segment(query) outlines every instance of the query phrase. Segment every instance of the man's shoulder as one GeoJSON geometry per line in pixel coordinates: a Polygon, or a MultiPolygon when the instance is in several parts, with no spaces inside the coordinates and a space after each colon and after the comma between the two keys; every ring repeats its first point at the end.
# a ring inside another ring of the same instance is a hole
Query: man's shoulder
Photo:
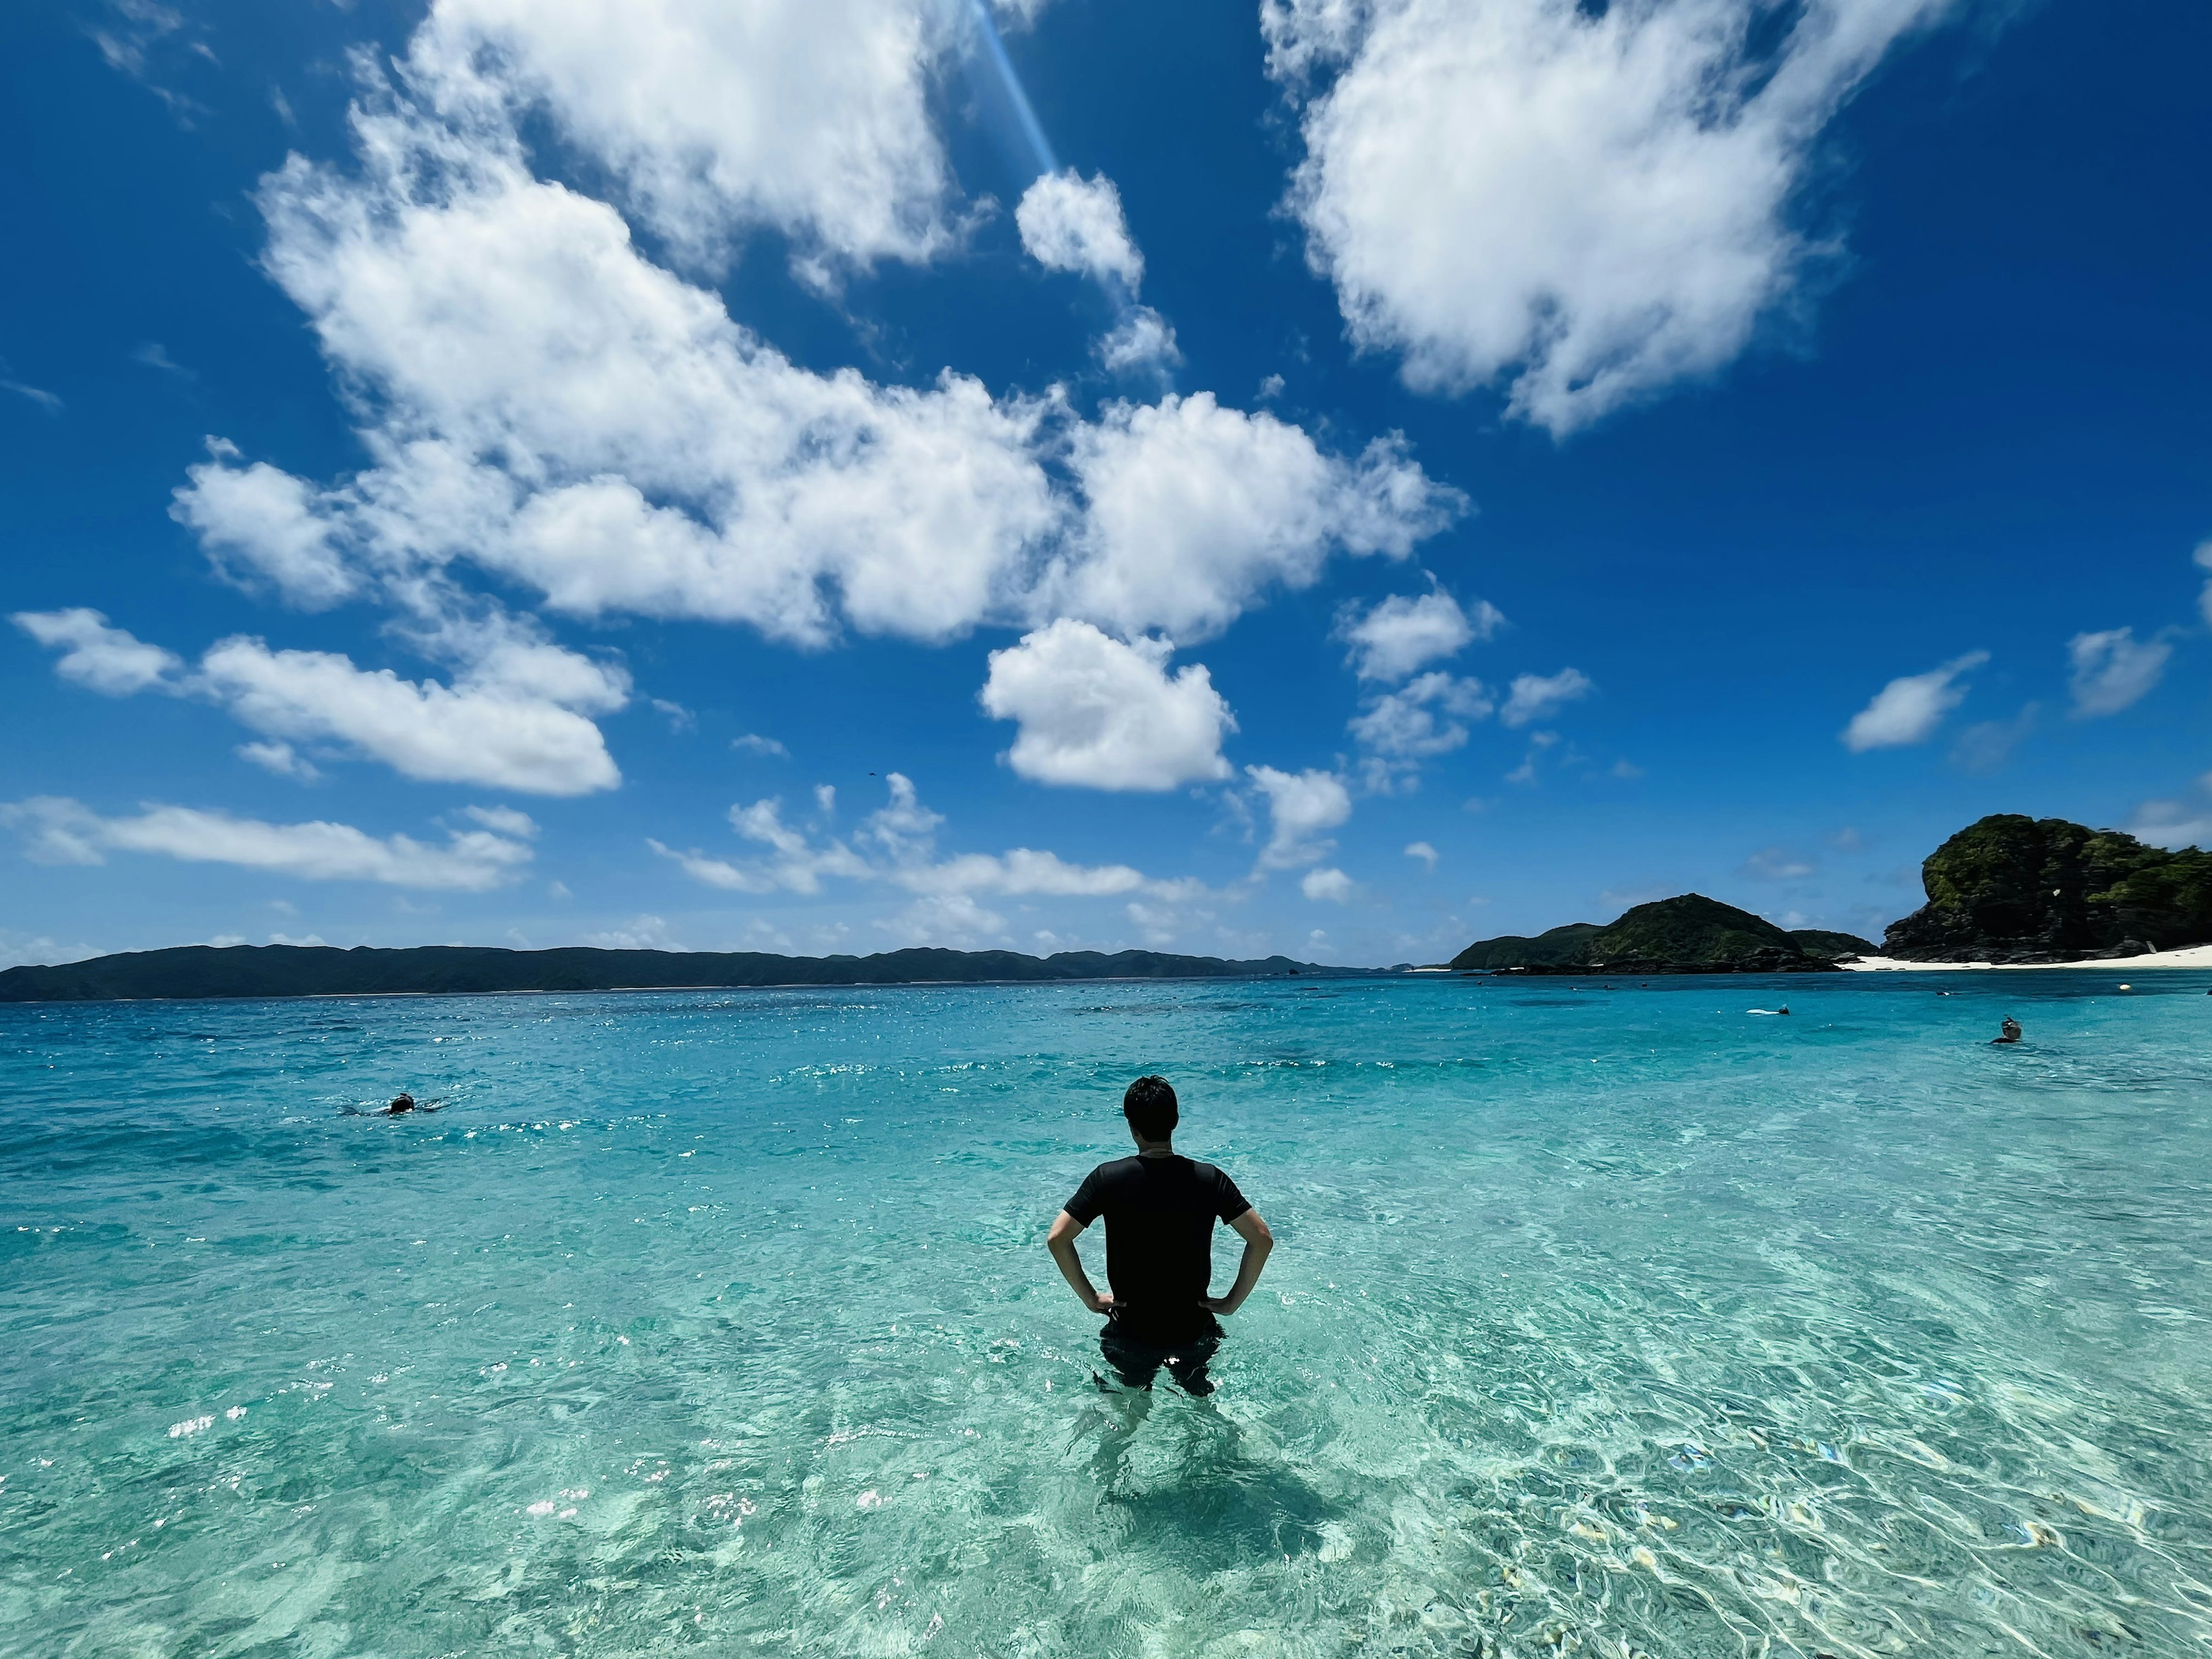
{"type": "Polygon", "coordinates": [[[1139,1172],[1140,1160],[1136,1157],[1131,1156],[1104,1162],[1095,1167],[1087,1178],[1088,1182],[1102,1183],[1133,1176],[1139,1172]]]}

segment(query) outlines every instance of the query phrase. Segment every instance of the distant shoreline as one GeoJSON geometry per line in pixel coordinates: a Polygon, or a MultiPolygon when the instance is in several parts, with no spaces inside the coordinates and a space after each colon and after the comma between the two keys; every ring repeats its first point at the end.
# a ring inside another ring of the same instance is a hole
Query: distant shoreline
{"type": "Polygon", "coordinates": [[[192,946],[100,957],[74,963],[0,970],[0,1004],[343,998],[357,996],[590,994],[642,991],[707,992],[914,985],[1060,983],[1363,976],[1367,972],[1281,957],[1237,960],[1143,951],[1059,952],[1044,959],[1011,951],[964,951],[921,946],[861,957],[800,957],[759,952],[678,952],[574,947],[523,952],[501,947],[192,946]]]}
{"type": "Polygon", "coordinates": [[[609,994],[731,994],[792,990],[844,992],[933,988],[1060,986],[1280,982],[1295,976],[1321,984],[1343,979],[1407,978],[1403,970],[1334,968],[1310,974],[1261,973],[985,979],[927,979],[837,981],[797,981],[748,984],[644,985],[576,988],[524,988],[455,990],[407,989],[285,993],[244,993],[202,995],[156,995],[0,1001],[0,1006],[72,1006],[165,1003],[203,1004],[221,1001],[301,1001],[455,998],[593,996],[609,994]]]}
{"type": "Polygon", "coordinates": [[[1881,957],[1863,957],[1838,963],[1845,970],[1858,972],[1897,972],[2066,969],[2119,970],[2179,969],[2212,969],[2212,945],[2202,945],[2129,957],[2048,963],[1926,962],[1881,957]]]}

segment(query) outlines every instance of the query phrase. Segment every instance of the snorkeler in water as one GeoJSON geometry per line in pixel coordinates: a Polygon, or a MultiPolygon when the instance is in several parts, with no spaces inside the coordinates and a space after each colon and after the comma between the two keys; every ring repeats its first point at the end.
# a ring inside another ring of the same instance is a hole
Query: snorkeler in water
{"type": "Polygon", "coordinates": [[[2018,1043],[2022,1040],[2023,1029],[2016,1018],[2008,1016],[2002,1022],[2000,1036],[1991,1040],[1993,1044],[2000,1045],[2018,1043]]]}
{"type": "Polygon", "coordinates": [[[365,1112],[355,1107],[346,1108],[346,1115],[398,1115],[421,1112],[432,1112],[441,1109],[443,1103],[441,1099],[434,1098],[426,1102],[419,1102],[409,1092],[404,1091],[386,1105],[365,1112]]]}

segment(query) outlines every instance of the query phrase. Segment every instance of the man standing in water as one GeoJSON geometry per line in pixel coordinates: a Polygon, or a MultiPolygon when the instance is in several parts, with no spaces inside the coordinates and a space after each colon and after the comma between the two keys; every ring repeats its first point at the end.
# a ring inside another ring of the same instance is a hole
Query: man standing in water
{"type": "Polygon", "coordinates": [[[1050,1227],[1047,1244],[1060,1270],[1085,1307],[1109,1318],[1099,1341],[1105,1358],[1129,1388],[1147,1391],[1163,1364],[1188,1392],[1200,1396],[1214,1390],[1205,1370],[1223,1334],[1216,1316],[1234,1314],[1255,1288],[1273,1244],[1272,1232],[1224,1171],[1175,1153],[1171,1139],[1178,1121],[1177,1097],[1164,1078],[1146,1075],[1128,1086],[1122,1106],[1138,1155],[1100,1165],[1089,1175],[1050,1227]],[[1246,1242],[1237,1277],[1225,1297],[1210,1297],[1212,1231],[1216,1219],[1230,1224],[1246,1242]],[[1083,1267],[1074,1243],[1079,1235],[1102,1214],[1106,1218],[1109,1295],[1097,1293],[1083,1267]]]}

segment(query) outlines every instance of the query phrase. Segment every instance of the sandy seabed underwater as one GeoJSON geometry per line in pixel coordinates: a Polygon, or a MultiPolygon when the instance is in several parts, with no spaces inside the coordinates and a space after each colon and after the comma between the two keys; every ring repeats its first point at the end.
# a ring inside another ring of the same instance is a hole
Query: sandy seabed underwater
{"type": "Polygon", "coordinates": [[[6,1007],[0,1030],[0,1656],[909,1655],[2202,1655],[2212,1636],[2212,975],[2056,973],[1652,981],[1278,981],[6,1007]],[[1231,1322],[1210,1399],[1101,1393],[1095,1332],[1041,1248],[1045,1226],[1091,1164],[1124,1152],[1119,1091],[1145,1069],[1169,1073],[1185,1101],[1181,1150],[1227,1164],[1280,1240],[1261,1289],[1231,1322]],[[351,1116],[404,1087],[444,1103],[430,1116],[351,1116]],[[2027,1027],[2018,1048],[1986,1046],[2007,1012],[2027,1027]]]}

